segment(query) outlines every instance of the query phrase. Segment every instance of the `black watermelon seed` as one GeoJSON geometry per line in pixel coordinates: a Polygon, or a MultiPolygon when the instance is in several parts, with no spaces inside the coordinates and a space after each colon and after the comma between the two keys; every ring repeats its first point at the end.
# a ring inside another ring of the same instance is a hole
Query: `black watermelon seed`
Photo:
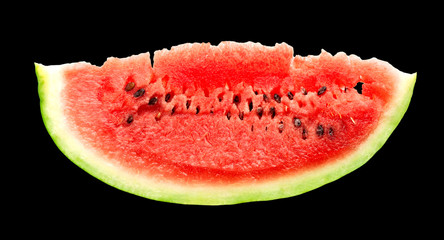
{"type": "Polygon", "coordinates": [[[257,109],[257,113],[259,117],[262,117],[263,113],[263,108],[262,107],[258,107],[257,109]]]}
{"type": "Polygon", "coordinates": [[[240,101],[240,100],[239,96],[236,95],[233,100],[235,104],[236,103],[239,103],[240,101]]]}
{"type": "Polygon", "coordinates": [[[298,128],[302,125],[300,124],[302,124],[300,119],[295,117],[293,120],[294,126],[298,128]]]}
{"type": "Polygon", "coordinates": [[[253,103],[251,100],[249,103],[249,111],[251,112],[253,108],[253,103]]]}
{"type": "Polygon", "coordinates": [[[244,118],[244,112],[240,112],[239,115],[240,120],[243,120],[244,118]]]}
{"type": "Polygon", "coordinates": [[[142,88],[140,89],[136,92],[135,92],[133,96],[136,98],[143,96],[145,92],[145,89],[142,88]]]}
{"type": "Polygon", "coordinates": [[[230,120],[231,116],[231,112],[227,112],[227,114],[226,115],[228,120],[230,120]]]}
{"type": "Polygon", "coordinates": [[[301,91],[303,95],[307,95],[307,92],[305,88],[301,87],[301,91]]]}
{"type": "Polygon", "coordinates": [[[333,136],[334,134],[333,128],[330,127],[328,133],[330,136],[333,136]]]}
{"type": "Polygon", "coordinates": [[[324,135],[324,129],[322,125],[318,125],[317,129],[316,130],[317,135],[320,137],[324,135]]]}
{"type": "Polygon", "coordinates": [[[170,93],[166,94],[165,98],[165,102],[168,102],[169,101],[171,97],[170,93]]]}
{"type": "Polygon", "coordinates": [[[191,102],[191,100],[187,100],[186,103],[186,109],[189,109],[191,102]]]}
{"type": "Polygon", "coordinates": [[[131,90],[135,87],[135,83],[133,82],[128,82],[126,86],[125,87],[125,91],[127,91],[127,92],[131,90]]]}
{"type": "Polygon", "coordinates": [[[281,103],[281,98],[278,94],[274,94],[274,100],[279,103],[281,103]]]}
{"type": "Polygon", "coordinates": [[[127,119],[127,123],[129,124],[133,122],[134,118],[133,119],[133,115],[129,115],[127,119]]]}
{"type": "Polygon", "coordinates": [[[284,125],[282,121],[281,121],[278,126],[278,129],[280,133],[282,133],[284,129],[284,125]]]}
{"type": "Polygon", "coordinates": [[[200,106],[196,107],[196,113],[197,115],[200,111],[200,107],[198,107],[200,106]]]}
{"type": "Polygon", "coordinates": [[[173,115],[175,111],[176,107],[177,106],[174,106],[171,111],[171,115],[173,115]]]}
{"type": "Polygon", "coordinates": [[[291,100],[293,100],[294,96],[290,91],[287,93],[288,98],[291,100]]]}
{"type": "Polygon", "coordinates": [[[270,101],[269,100],[268,96],[265,94],[263,94],[263,100],[266,102],[270,101]]]}
{"type": "Polygon", "coordinates": [[[272,120],[274,118],[276,114],[276,110],[275,107],[271,107],[270,110],[272,120]]]}
{"type": "Polygon", "coordinates": [[[303,140],[307,139],[308,135],[308,131],[304,128],[302,130],[302,138],[303,140]]]}
{"type": "Polygon", "coordinates": [[[150,99],[148,103],[148,105],[155,105],[156,104],[158,100],[157,97],[154,97],[150,99]]]}
{"type": "Polygon", "coordinates": [[[322,86],[321,89],[320,87],[317,93],[317,95],[322,95],[327,89],[327,87],[326,86],[322,86]]]}

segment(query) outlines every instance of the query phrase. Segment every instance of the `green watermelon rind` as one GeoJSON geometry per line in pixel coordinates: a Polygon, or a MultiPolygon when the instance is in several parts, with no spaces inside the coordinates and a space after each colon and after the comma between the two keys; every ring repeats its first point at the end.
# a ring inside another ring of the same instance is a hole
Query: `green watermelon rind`
{"type": "Polygon", "coordinates": [[[382,147],[403,117],[410,103],[416,79],[416,73],[412,74],[403,73],[395,69],[399,74],[397,90],[393,94],[393,100],[387,108],[374,132],[356,149],[343,158],[334,161],[319,168],[293,176],[285,176],[271,181],[236,185],[217,185],[187,186],[160,179],[152,179],[144,175],[129,171],[120,166],[111,159],[107,159],[93,149],[84,145],[74,132],[70,130],[63,112],[63,107],[60,95],[63,89],[63,68],[67,65],[46,66],[36,63],[35,67],[38,80],[38,89],[42,117],[45,125],[51,137],[61,151],[75,164],[90,174],[104,182],[121,190],[144,197],[160,201],[187,204],[212,205],[234,204],[246,202],[270,200],[295,196],[317,188],[338,179],[363,165],[382,147]]]}

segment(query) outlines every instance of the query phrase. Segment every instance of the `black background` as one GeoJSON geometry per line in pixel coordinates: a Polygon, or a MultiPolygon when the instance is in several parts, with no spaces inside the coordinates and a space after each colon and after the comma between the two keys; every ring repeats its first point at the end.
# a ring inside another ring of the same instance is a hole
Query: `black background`
{"type": "MultiPolygon", "coordinates": [[[[118,229],[138,233],[153,234],[161,226],[174,226],[171,230],[162,233],[170,235],[203,236],[206,229],[211,238],[235,230],[245,233],[287,232],[299,235],[315,235],[327,233],[333,236],[366,236],[370,234],[394,234],[427,233],[434,229],[433,223],[419,229],[419,224],[439,217],[442,209],[435,206],[440,188],[435,185],[440,177],[431,173],[443,156],[431,156],[425,136],[429,138],[442,129],[435,119],[442,118],[429,112],[430,94],[439,90],[426,55],[438,51],[433,47],[438,36],[437,18],[414,5],[393,7],[363,3],[359,6],[344,6],[340,12],[333,6],[320,5],[315,7],[281,4],[270,4],[259,10],[225,3],[215,3],[210,6],[193,6],[203,10],[190,11],[187,6],[158,6],[146,7],[139,5],[113,6],[113,10],[73,5],[60,6],[40,5],[19,31],[25,44],[15,43],[20,57],[19,66],[21,78],[12,80],[22,82],[21,97],[24,101],[17,113],[25,119],[21,124],[18,135],[16,166],[13,179],[22,179],[14,188],[13,200],[22,202],[17,222],[39,222],[45,216],[49,225],[56,223],[74,232],[102,225],[103,231],[110,232],[118,229]],[[148,51],[152,54],[157,50],[188,42],[210,42],[215,45],[224,40],[259,42],[267,46],[286,41],[298,55],[318,55],[322,48],[332,53],[340,51],[357,55],[364,59],[375,57],[389,62],[395,67],[407,73],[417,72],[418,76],[410,107],[399,125],[386,143],[369,162],[357,170],[334,182],[302,195],[285,199],[228,206],[191,206],[153,201],[123,192],[101,182],[76,166],[60,152],[48,134],[41,119],[34,62],[48,65],[84,61],[100,65],[110,56],[123,57],[148,51]],[[61,12],[46,9],[53,7],[61,12]],[[432,116],[427,121],[423,116],[432,116]],[[121,226],[132,226],[128,230],[121,226]]],[[[5,120],[11,122],[11,114],[6,114],[5,120]]],[[[442,100],[434,108],[439,109],[442,100]]]]}

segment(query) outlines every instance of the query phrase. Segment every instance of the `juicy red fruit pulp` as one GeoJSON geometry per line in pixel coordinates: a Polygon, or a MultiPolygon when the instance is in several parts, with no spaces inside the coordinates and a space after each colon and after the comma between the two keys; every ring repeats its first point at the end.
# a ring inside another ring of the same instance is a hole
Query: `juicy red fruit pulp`
{"type": "Polygon", "coordinates": [[[189,44],[155,52],[153,68],[148,53],[122,59],[110,58],[101,68],[84,63],[66,68],[65,75],[66,115],[71,126],[77,126],[75,130],[87,144],[114,162],[149,176],[191,184],[222,184],[264,180],[307,170],[337,159],[357,147],[374,129],[393,88],[390,84],[378,80],[392,78],[382,65],[374,64],[374,60],[362,60],[355,56],[346,56],[343,52],[333,56],[325,52],[318,56],[293,57],[293,49],[284,43],[271,48],[256,44],[221,43],[218,47],[207,44],[189,44]],[[360,92],[356,91],[355,86],[361,86],[360,92]]]}

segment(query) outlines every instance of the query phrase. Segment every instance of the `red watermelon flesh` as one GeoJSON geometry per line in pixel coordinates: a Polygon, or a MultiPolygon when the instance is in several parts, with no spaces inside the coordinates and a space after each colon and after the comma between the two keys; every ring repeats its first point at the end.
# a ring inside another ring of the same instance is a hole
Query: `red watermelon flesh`
{"type": "MultiPolygon", "coordinates": [[[[148,53],[122,59],[109,58],[102,67],[81,63],[58,66],[57,73],[62,84],[56,98],[60,103],[64,126],[82,145],[81,149],[88,149],[103,159],[101,165],[108,164],[137,178],[109,183],[129,192],[155,199],[183,203],[218,204],[273,199],[277,190],[271,191],[269,195],[259,187],[260,197],[254,191],[255,187],[289,178],[298,178],[335,165],[331,173],[319,174],[320,179],[333,174],[332,179],[305,187],[306,191],[333,180],[356,168],[335,174],[348,166],[348,157],[370,144],[379,145],[372,153],[358,154],[363,160],[352,160],[362,165],[385,141],[407,108],[415,78],[400,72],[387,63],[376,59],[362,60],[357,56],[340,53],[333,56],[323,50],[319,56],[293,57],[293,48],[284,43],[269,48],[257,43],[223,42],[217,46],[206,44],[185,44],[155,52],[153,68],[148,53]],[[196,196],[191,189],[200,189],[217,192],[217,197],[196,196]],[[151,187],[143,186],[139,189],[138,177],[152,180],[151,187]],[[401,79],[411,79],[408,84],[400,84],[401,79]],[[246,193],[240,193],[247,188],[254,189],[246,193]],[[388,132],[377,129],[382,125],[388,132]],[[376,137],[384,140],[375,142],[376,137]]],[[[98,177],[106,182],[116,174],[103,170],[98,177]]],[[[286,190],[280,197],[292,196],[299,193],[286,190]]],[[[100,169],[82,166],[92,174],[100,169]]],[[[88,157],[71,157],[88,163],[88,157]]],[[[39,81],[50,75],[47,70],[47,74],[40,73],[39,81]]],[[[69,146],[61,146],[69,158],[69,146]]],[[[41,99],[45,99],[46,93],[40,90],[41,99]]],[[[54,133],[44,121],[54,139],[54,133]]]]}

